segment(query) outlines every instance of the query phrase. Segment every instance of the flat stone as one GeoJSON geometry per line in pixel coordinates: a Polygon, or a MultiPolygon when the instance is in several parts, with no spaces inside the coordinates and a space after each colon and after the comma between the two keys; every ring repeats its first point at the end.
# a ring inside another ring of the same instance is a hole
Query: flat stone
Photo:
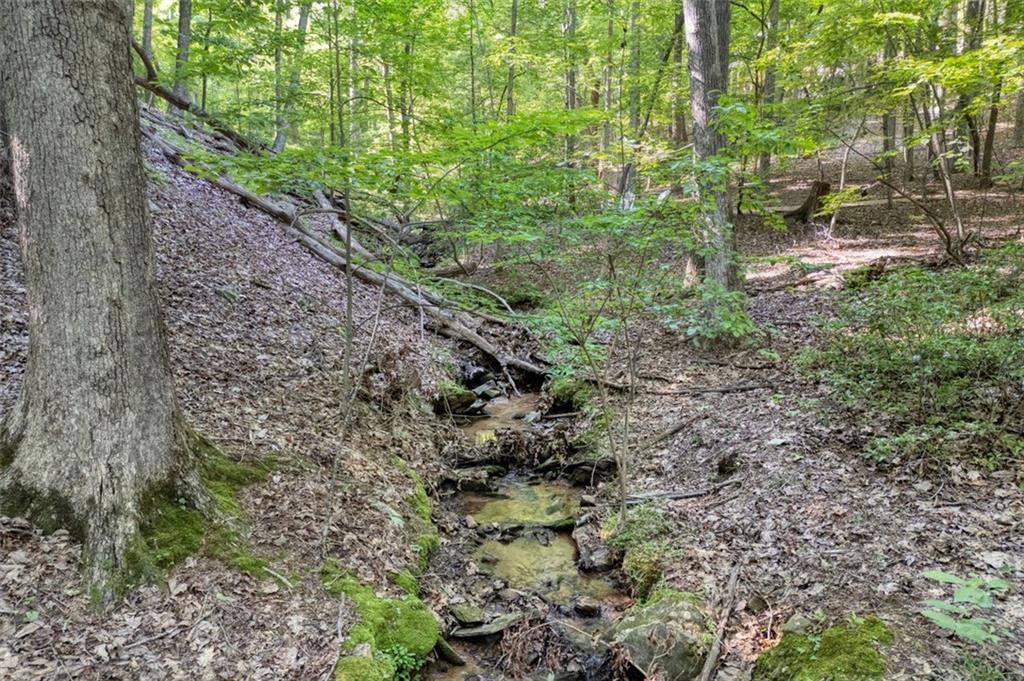
{"type": "Polygon", "coordinates": [[[465,603],[450,606],[449,610],[454,618],[463,626],[475,626],[484,623],[485,620],[482,609],[471,604],[465,603]]]}
{"type": "Polygon", "coordinates": [[[585,596],[581,596],[574,605],[575,611],[582,616],[587,617],[595,617],[599,615],[601,611],[601,603],[597,600],[593,598],[585,596]]]}
{"type": "Polygon", "coordinates": [[[519,622],[524,618],[524,614],[520,612],[515,612],[502,615],[485,624],[478,626],[457,628],[450,633],[450,637],[463,639],[484,637],[501,633],[519,622]]]}

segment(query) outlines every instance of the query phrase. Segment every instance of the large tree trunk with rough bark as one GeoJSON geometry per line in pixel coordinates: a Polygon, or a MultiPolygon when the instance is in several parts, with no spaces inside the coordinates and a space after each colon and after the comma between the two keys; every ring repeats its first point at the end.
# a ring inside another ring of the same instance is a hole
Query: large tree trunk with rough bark
{"type": "MultiPolygon", "coordinates": [[[[718,131],[715,110],[720,95],[725,94],[728,89],[730,0],[684,0],[685,27],[691,88],[691,110],[695,151],[700,161],[705,162],[716,156],[725,145],[724,136],[718,131]]],[[[700,174],[699,187],[707,231],[706,240],[713,251],[706,259],[705,279],[729,289],[735,289],[739,285],[734,253],[734,239],[729,221],[730,207],[728,192],[728,178],[724,169],[721,176],[706,170],[700,174]]]]}
{"type": "Polygon", "coordinates": [[[176,403],[159,305],[130,58],[131,0],[54,1],[6,0],[0,6],[0,99],[4,106],[29,315],[29,350],[20,397],[0,430],[0,513],[23,515],[44,528],[66,527],[85,541],[87,582],[102,602],[111,594],[115,574],[126,566],[127,548],[138,527],[142,502],[151,491],[171,484],[183,492],[194,487],[184,429],[176,403]]]}

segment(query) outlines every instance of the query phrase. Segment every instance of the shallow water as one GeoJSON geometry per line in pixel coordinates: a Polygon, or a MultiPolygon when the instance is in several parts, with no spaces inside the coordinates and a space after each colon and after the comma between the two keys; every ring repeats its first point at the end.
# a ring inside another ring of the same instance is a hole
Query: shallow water
{"type": "Polygon", "coordinates": [[[537,593],[554,603],[565,605],[571,604],[578,596],[587,596],[601,600],[615,596],[615,590],[610,584],[602,579],[581,573],[577,567],[577,547],[568,532],[554,532],[542,540],[531,536],[521,536],[507,543],[495,540],[485,541],[474,554],[482,565],[482,570],[502,579],[512,588],[537,593]]]}
{"type": "Polygon", "coordinates": [[[533,424],[528,423],[525,419],[528,414],[536,410],[540,397],[535,393],[528,393],[510,398],[500,397],[490,401],[484,409],[485,416],[471,421],[462,427],[463,433],[479,445],[496,438],[498,430],[511,430],[524,431],[533,428],[533,424]]]}
{"type": "Polygon", "coordinates": [[[466,512],[480,525],[496,524],[501,527],[525,526],[564,527],[572,525],[579,510],[578,493],[568,485],[548,482],[528,483],[517,482],[503,484],[495,494],[468,493],[464,495],[466,512]]]}

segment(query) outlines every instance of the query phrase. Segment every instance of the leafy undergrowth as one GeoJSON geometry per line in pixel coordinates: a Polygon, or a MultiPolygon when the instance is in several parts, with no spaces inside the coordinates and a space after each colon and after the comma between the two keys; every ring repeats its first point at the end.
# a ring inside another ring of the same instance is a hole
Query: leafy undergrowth
{"type": "Polygon", "coordinates": [[[880,649],[892,642],[892,634],[884,623],[874,616],[863,619],[854,617],[849,622],[833,626],[816,635],[786,633],[778,645],[765,653],[759,658],[752,678],[756,681],[819,681],[826,679],[833,681],[871,681],[884,678],[885,661],[880,649]]]}
{"type": "Polygon", "coordinates": [[[1020,436],[1024,419],[1020,407],[1024,398],[1024,250],[1016,245],[984,253],[978,262],[960,269],[931,270],[914,267],[901,269],[879,280],[855,279],[857,285],[842,299],[838,319],[826,326],[823,346],[803,352],[798,360],[803,369],[831,383],[841,400],[877,415],[886,423],[888,433],[867,443],[865,454],[880,462],[941,464],[959,455],[993,470],[1019,467],[1024,458],[1024,440],[1020,436]]]}

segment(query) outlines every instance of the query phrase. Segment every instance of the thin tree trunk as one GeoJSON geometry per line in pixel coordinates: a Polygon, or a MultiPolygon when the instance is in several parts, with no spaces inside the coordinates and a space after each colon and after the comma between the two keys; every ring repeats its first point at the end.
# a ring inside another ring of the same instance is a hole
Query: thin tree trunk
{"type": "MultiPolygon", "coordinates": [[[[706,162],[719,154],[725,145],[724,136],[717,130],[715,109],[720,95],[728,92],[730,5],[729,0],[683,0],[691,90],[691,113],[695,150],[700,161],[706,162]]],[[[734,237],[729,223],[730,207],[727,176],[712,175],[705,170],[697,177],[706,225],[708,232],[706,240],[712,251],[707,257],[705,276],[707,280],[729,290],[737,288],[739,284],[734,254],[734,237]]]]}
{"type": "Polygon", "coordinates": [[[298,95],[301,79],[301,74],[311,2],[304,2],[300,5],[298,27],[298,42],[296,52],[292,60],[290,76],[282,113],[272,147],[272,151],[276,153],[283,151],[288,134],[292,127],[291,120],[294,109],[295,101],[298,95]]]}
{"type": "Polygon", "coordinates": [[[992,96],[987,129],[981,162],[980,173],[980,185],[985,188],[992,186],[992,165],[996,132],[1002,85],[1002,78],[997,82],[992,96]]]}
{"type": "MultiPolygon", "coordinates": [[[[185,72],[188,64],[191,38],[192,0],[179,0],[178,30],[177,39],[177,49],[175,62],[174,81],[172,90],[179,98],[189,99],[186,83],[185,72]]],[[[179,112],[176,108],[172,107],[172,112],[179,112]]]]}
{"type": "Polygon", "coordinates": [[[607,36],[608,44],[605,65],[603,72],[604,107],[605,119],[603,126],[601,146],[601,150],[606,154],[610,152],[612,136],[612,123],[611,119],[612,101],[612,78],[614,63],[613,43],[614,39],[614,0],[608,0],[607,5],[608,12],[607,25],[607,36]]]}
{"type": "Polygon", "coordinates": [[[469,64],[470,88],[470,110],[472,125],[475,131],[477,124],[476,75],[476,64],[474,38],[474,33],[476,17],[475,3],[474,0],[469,0],[469,29],[468,42],[469,64]]]}
{"type": "Polygon", "coordinates": [[[132,4],[126,0],[90,2],[0,2],[0,99],[5,107],[29,315],[29,350],[20,396],[0,434],[0,514],[23,515],[45,528],[65,527],[84,541],[86,579],[98,604],[109,603],[119,571],[124,570],[146,496],[169,484],[187,498],[198,488],[190,468],[183,424],[175,398],[159,304],[131,60],[132,4]]]}
{"type": "Polygon", "coordinates": [[[281,139],[281,148],[283,148],[284,134],[283,105],[284,93],[282,67],[283,63],[282,45],[283,35],[283,26],[285,10],[283,0],[275,0],[274,10],[275,24],[274,59],[274,105],[275,139],[273,149],[278,152],[278,139],[281,139]]]}
{"type": "Polygon", "coordinates": [[[359,119],[357,115],[358,89],[358,65],[359,31],[357,21],[357,5],[356,0],[351,0],[350,7],[352,26],[349,38],[349,48],[348,99],[350,110],[348,144],[353,147],[357,146],[359,135],[359,119]]]}
{"type": "Polygon", "coordinates": [[[640,124],[640,85],[639,81],[640,59],[640,34],[639,25],[640,5],[639,0],[635,0],[631,3],[629,21],[630,45],[629,80],[629,125],[634,141],[640,124]]]}
{"type": "MultiPolygon", "coordinates": [[[[886,185],[886,194],[887,206],[890,211],[893,207],[893,192],[891,188],[894,166],[894,156],[896,152],[896,121],[895,114],[890,110],[884,113],[882,118],[883,136],[883,165],[886,179],[889,184],[886,185]]],[[[886,39],[883,56],[883,68],[887,67],[888,63],[896,56],[895,47],[891,39],[886,39]]]]}
{"type": "MultiPolygon", "coordinates": [[[[142,45],[149,58],[153,61],[152,44],[153,12],[153,4],[154,0],[145,0],[144,4],[143,21],[142,45]]],[[[154,99],[154,93],[147,93],[147,103],[152,106],[154,99]]]]}
{"type": "MultiPolygon", "coordinates": [[[[208,8],[206,24],[204,28],[203,46],[204,64],[208,57],[209,51],[210,38],[212,27],[212,8],[208,8]]],[[[200,108],[205,111],[207,107],[207,99],[208,75],[204,67],[202,75],[202,83],[200,108]]]]}
{"type": "Polygon", "coordinates": [[[915,148],[912,142],[915,131],[915,124],[913,111],[909,107],[905,107],[903,119],[902,137],[902,141],[904,161],[904,180],[905,184],[909,184],[914,181],[916,172],[915,163],[915,148]]]}
{"type": "Polygon", "coordinates": [[[1014,125],[1013,142],[1016,147],[1024,146],[1024,93],[1017,94],[1016,105],[1016,111],[1014,125]]]}
{"type": "MultiPolygon", "coordinates": [[[[763,88],[763,104],[770,116],[776,97],[776,74],[774,66],[774,59],[771,59],[765,69],[763,88]]],[[[781,0],[769,0],[767,24],[766,48],[770,51],[776,49],[779,17],[779,5],[781,0]]],[[[767,181],[771,171],[771,153],[767,151],[762,151],[758,158],[758,173],[762,180],[767,181]]]]}
{"type": "MultiPolygon", "coordinates": [[[[564,34],[567,66],[565,73],[565,105],[567,110],[572,111],[577,108],[577,69],[575,57],[576,11],[576,0],[567,0],[565,11],[564,34]]],[[[565,151],[566,159],[572,159],[575,149],[575,135],[567,134],[565,140],[565,151]]]]}
{"type": "Polygon", "coordinates": [[[671,137],[672,145],[677,148],[685,146],[688,142],[685,111],[686,104],[683,89],[683,48],[684,36],[680,32],[676,37],[673,48],[672,91],[673,91],[671,103],[672,111],[671,137]]]}
{"type": "Polygon", "coordinates": [[[515,114],[514,86],[515,76],[515,63],[516,43],[518,24],[518,0],[512,0],[510,18],[510,43],[508,61],[508,81],[506,87],[506,114],[509,119],[515,114]]]}

